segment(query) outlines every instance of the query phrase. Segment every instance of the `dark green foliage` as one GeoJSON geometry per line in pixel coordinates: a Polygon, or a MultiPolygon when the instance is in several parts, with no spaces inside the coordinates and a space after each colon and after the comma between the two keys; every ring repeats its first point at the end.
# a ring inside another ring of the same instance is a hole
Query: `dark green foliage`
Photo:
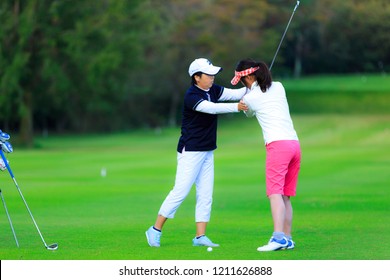
{"type": "MultiPolygon", "coordinates": [[[[296,2],[290,1],[214,0],[168,1],[146,0],[119,1],[113,0],[54,0],[3,0],[0,5],[0,128],[18,135],[23,144],[33,146],[33,134],[73,132],[81,133],[96,132],[124,131],[139,127],[159,127],[178,124],[182,97],[190,81],[187,72],[189,62],[198,57],[207,57],[225,69],[216,80],[223,85],[229,85],[237,61],[243,58],[250,57],[270,63],[296,2]]],[[[389,70],[389,44],[390,4],[384,0],[356,1],[325,0],[321,1],[301,1],[274,65],[273,72],[275,76],[290,77],[299,77],[311,74],[336,73],[379,73],[386,75],[389,70]]],[[[307,99],[310,104],[306,108],[318,106],[307,99]]]]}

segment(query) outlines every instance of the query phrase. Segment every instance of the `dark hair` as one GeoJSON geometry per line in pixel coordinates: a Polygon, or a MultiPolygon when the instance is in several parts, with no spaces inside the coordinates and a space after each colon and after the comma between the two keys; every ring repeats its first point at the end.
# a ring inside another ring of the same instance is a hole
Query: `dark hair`
{"type": "Polygon", "coordinates": [[[197,83],[195,79],[195,75],[196,76],[202,77],[200,76],[204,73],[200,72],[197,72],[193,74],[191,78],[191,85],[196,85],[197,83]]]}
{"type": "Polygon", "coordinates": [[[262,92],[266,92],[267,89],[271,86],[272,82],[272,76],[270,71],[267,65],[263,62],[258,62],[252,59],[246,59],[239,61],[239,62],[236,67],[236,71],[240,72],[241,71],[248,69],[252,67],[259,67],[259,69],[252,74],[255,75],[257,81],[262,91],[262,92]]]}

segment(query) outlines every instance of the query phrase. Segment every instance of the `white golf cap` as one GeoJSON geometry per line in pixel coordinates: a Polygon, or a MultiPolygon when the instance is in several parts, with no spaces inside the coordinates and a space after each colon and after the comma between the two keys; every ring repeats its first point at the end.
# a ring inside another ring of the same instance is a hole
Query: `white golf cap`
{"type": "Polygon", "coordinates": [[[200,58],[196,59],[190,64],[188,72],[191,78],[195,73],[200,72],[210,75],[215,75],[221,71],[222,69],[221,67],[213,66],[211,62],[207,59],[203,58],[200,58]]]}

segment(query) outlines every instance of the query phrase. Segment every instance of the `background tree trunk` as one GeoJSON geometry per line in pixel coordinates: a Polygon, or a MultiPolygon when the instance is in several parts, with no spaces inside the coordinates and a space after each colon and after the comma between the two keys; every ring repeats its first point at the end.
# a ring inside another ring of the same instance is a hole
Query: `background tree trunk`
{"type": "Polygon", "coordinates": [[[21,109],[20,116],[20,138],[21,142],[24,146],[31,147],[33,146],[33,121],[32,94],[30,91],[26,91],[23,95],[23,103],[21,104],[20,111],[21,109]]]}

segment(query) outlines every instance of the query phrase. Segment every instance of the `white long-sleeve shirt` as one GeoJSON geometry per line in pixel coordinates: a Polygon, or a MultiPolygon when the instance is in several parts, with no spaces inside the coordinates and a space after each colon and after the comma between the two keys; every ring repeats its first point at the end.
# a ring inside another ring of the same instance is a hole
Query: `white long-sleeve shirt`
{"type": "Polygon", "coordinates": [[[268,144],[274,141],[283,140],[298,140],[298,137],[293,125],[291,117],[284,87],[280,82],[273,82],[269,89],[265,92],[262,92],[257,82],[253,83],[249,93],[242,98],[248,107],[248,111],[244,113],[249,117],[257,116],[256,117],[261,127],[265,143],[268,144]]]}
{"type": "MultiPolygon", "coordinates": [[[[204,100],[196,106],[196,111],[211,114],[215,114],[232,113],[239,112],[237,103],[216,103],[209,101],[204,100]]],[[[246,87],[241,87],[243,88],[237,89],[223,88],[222,95],[219,97],[218,102],[225,101],[240,101],[247,91],[246,87]]]]}

